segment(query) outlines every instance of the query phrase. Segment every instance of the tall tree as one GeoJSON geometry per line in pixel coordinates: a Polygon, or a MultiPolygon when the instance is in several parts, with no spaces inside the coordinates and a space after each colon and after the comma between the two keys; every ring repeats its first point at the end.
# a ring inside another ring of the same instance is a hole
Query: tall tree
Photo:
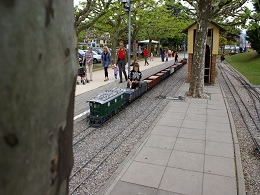
{"type": "Polygon", "coordinates": [[[0,5],[0,42],[1,46],[0,59],[0,88],[1,92],[0,111],[0,194],[17,194],[21,195],[36,194],[63,195],[68,193],[68,180],[73,164],[72,141],[75,87],[77,66],[76,49],[76,39],[75,35],[73,1],[54,0],[36,0],[17,1],[1,0],[0,5]]]}
{"type": "Polygon", "coordinates": [[[196,35],[195,40],[194,47],[193,60],[191,80],[190,84],[189,93],[192,97],[201,97],[203,93],[204,83],[204,74],[205,52],[206,44],[208,28],[210,22],[217,18],[219,16],[224,15],[228,16],[229,15],[233,15],[241,10],[242,6],[247,0],[183,0],[187,3],[194,8],[196,17],[197,25],[196,35]]]}

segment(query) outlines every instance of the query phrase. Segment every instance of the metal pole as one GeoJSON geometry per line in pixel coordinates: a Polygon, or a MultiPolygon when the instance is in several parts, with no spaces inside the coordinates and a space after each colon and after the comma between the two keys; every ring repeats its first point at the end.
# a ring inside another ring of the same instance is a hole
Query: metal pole
{"type": "Polygon", "coordinates": [[[128,12],[129,16],[128,14],[128,49],[129,47],[128,56],[128,75],[130,74],[130,70],[131,56],[131,0],[128,0],[129,9],[128,12]]]}

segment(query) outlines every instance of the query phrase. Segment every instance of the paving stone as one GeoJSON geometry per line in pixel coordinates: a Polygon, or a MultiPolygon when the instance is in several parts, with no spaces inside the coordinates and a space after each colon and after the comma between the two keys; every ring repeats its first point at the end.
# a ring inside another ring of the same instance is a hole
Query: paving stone
{"type": "Polygon", "coordinates": [[[176,193],[163,190],[158,190],[157,195],[184,195],[182,194],[176,193]]]}
{"type": "Polygon", "coordinates": [[[209,141],[219,142],[228,143],[233,143],[232,136],[231,137],[231,132],[227,133],[228,132],[214,131],[206,131],[206,140],[209,141]]]}
{"type": "Polygon", "coordinates": [[[178,137],[182,138],[197,139],[201,140],[205,140],[206,134],[205,130],[194,129],[186,128],[181,128],[180,133],[179,131],[178,137]]]}
{"type": "Polygon", "coordinates": [[[215,94],[211,96],[211,100],[216,100],[214,101],[223,100],[223,95],[221,94],[215,94]]]}
{"type": "Polygon", "coordinates": [[[207,104],[206,103],[204,104],[193,104],[195,103],[191,104],[190,103],[189,108],[195,108],[206,109],[207,108],[207,104]]]}
{"type": "Polygon", "coordinates": [[[130,183],[121,181],[118,181],[118,182],[114,188],[111,192],[110,195],[157,195],[157,189],[143,186],[130,183]]]}
{"type": "Polygon", "coordinates": [[[208,104],[207,109],[218,110],[226,110],[226,106],[221,104],[222,105],[216,104],[208,104]]]}
{"type": "Polygon", "coordinates": [[[160,165],[164,165],[166,166],[172,151],[172,150],[163,149],[159,148],[145,147],[143,147],[136,157],[135,160],[136,161],[153,164],[160,165]]]}
{"type": "Polygon", "coordinates": [[[183,120],[185,117],[185,113],[180,113],[176,112],[176,113],[171,112],[167,112],[165,113],[164,113],[163,117],[165,118],[172,119],[176,119],[183,120]]]}
{"type": "Polygon", "coordinates": [[[225,123],[211,122],[208,121],[206,126],[206,130],[209,131],[216,131],[227,132],[225,133],[231,132],[230,124],[229,123],[225,123]]]}
{"type": "Polygon", "coordinates": [[[169,102],[168,106],[170,107],[179,108],[187,109],[189,105],[188,103],[184,102],[178,102],[180,101],[176,102],[173,101],[169,102]]]}
{"type": "Polygon", "coordinates": [[[225,104],[224,99],[220,100],[217,101],[215,100],[210,100],[208,101],[208,105],[214,105],[225,106],[225,104]]]}
{"type": "Polygon", "coordinates": [[[203,183],[203,195],[237,195],[236,180],[236,178],[227,177],[216,175],[208,174],[204,174],[203,183]]]}
{"type": "Polygon", "coordinates": [[[194,171],[203,172],[204,162],[204,154],[191,153],[187,152],[179,151],[174,150],[171,155],[169,160],[168,165],[170,167],[177,168],[194,171]]]}
{"type": "Polygon", "coordinates": [[[222,97],[222,93],[218,85],[217,87],[209,88],[205,90],[205,92],[213,94],[213,95],[217,94],[221,94],[222,97]]]}
{"type": "Polygon", "coordinates": [[[216,142],[206,141],[206,145],[205,154],[210,155],[223,157],[234,158],[234,153],[233,144],[231,144],[216,142]]]}
{"type": "Polygon", "coordinates": [[[185,120],[190,120],[197,121],[206,122],[207,118],[207,115],[193,114],[188,114],[185,116],[185,120]]]}
{"type": "Polygon", "coordinates": [[[186,120],[186,118],[183,122],[182,126],[180,127],[194,129],[198,129],[205,130],[206,128],[206,122],[204,121],[205,122],[190,120],[186,120]]]}
{"type": "Polygon", "coordinates": [[[206,115],[207,113],[207,109],[205,108],[197,108],[189,107],[187,111],[187,114],[197,114],[206,115]]]}
{"type": "Polygon", "coordinates": [[[176,137],[170,137],[155,135],[151,135],[147,141],[145,145],[145,146],[157,148],[174,149],[173,148],[176,141],[176,137]]]}
{"type": "Polygon", "coordinates": [[[164,136],[177,137],[178,134],[180,130],[180,127],[170,127],[166,126],[156,125],[155,126],[152,131],[151,134],[164,136]]]}
{"type": "Polygon", "coordinates": [[[187,109],[186,107],[177,107],[173,106],[175,107],[172,106],[168,108],[170,109],[167,110],[167,112],[182,113],[186,113],[187,109]]]}
{"type": "Polygon", "coordinates": [[[191,98],[191,99],[190,103],[193,104],[207,104],[207,99],[195,98],[191,98]]]}
{"type": "Polygon", "coordinates": [[[178,193],[190,195],[190,194],[195,195],[201,195],[202,193],[202,185],[203,173],[185,170],[167,167],[165,171],[165,173],[160,184],[159,189],[178,193]]]}
{"type": "Polygon", "coordinates": [[[226,110],[219,110],[207,109],[207,115],[217,116],[226,117],[228,118],[228,115],[226,110]]]}
{"type": "Polygon", "coordinates": [[[145,163],[137,162],[134,161],[130,166],[122,177],[121,180],[122,181],[128,182],[140,185],[156,188],[158,188],[162,177],[164,172],[165,166],[154,165],[145,163]]]}
{"type": "Polygon", "coordinates": [[[157,122],[157,125],[171,126],[174,127],[181,127],[181,126],[183,122],[183,120],[177,119],[162,118],[157,122]]]}
{"type": "Polygon", "coordinates": [[[220,116],[216,116],[208,115],[207,117],[207,121],[210,122],[219,123],[224,124],[222,123],[226,124],[229,124],[230,123],[229,118],[224,116],[225,117],[220,116]]]}
{"type": "Polygon", "coordinates": [[[234,159],[232,158],[228,158],[215,156],[205,155],[205,161],[204,172],[206,173],[219,175],[231,177],[235,177],[235,166],[234,159]]]}
{"type": "Polygon", "coordinates": [[[190,152],[195,153],[199,153],[204,154],[205,146],[205,141],[201,140],[188,139],[184,138],[177,138],[176,145],[175,143],[174,150],[176,150],[190,152]]]}

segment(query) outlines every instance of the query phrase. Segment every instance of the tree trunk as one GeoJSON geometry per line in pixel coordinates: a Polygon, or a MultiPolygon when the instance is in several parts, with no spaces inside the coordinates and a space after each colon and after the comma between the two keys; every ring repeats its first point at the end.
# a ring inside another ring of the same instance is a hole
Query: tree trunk
{"type": "Polygon", "coordinates": [[[207,35],[209,23],[209,21],[201,19],[197,19],[197,25],[195,41],[194,45],[193,62],[192,66],[191,79],[189,91],[189,95],[193,97],[201,97],[202,93],[203,93],[204,83],[204,76],[205,56],[205,51],[206,47],[207,35]]]}
{"type": "Polygon", "coordinates": [[[2,0],[0,4],[0,42],[1,46],[0,59],[0,89],[1,93],[0,110],[0,194],[19,195],[37,194],[60,195],[68,194],[68,180],[73,164],[72,138],[73,128],[74,103],[77,68],[76,39],[75,34],[73,1],[54,0],[28,0],[24,1],[2,0]]]}
{"type": "Polygon", "coordinates": [[[111,38],[112,38],[112,52],[111,56],[112,54],[112,59],[114,62],[115,64],[116,52],[116,47],[119,45],[118,40],[115,34],[113,34],[111,38]]]}

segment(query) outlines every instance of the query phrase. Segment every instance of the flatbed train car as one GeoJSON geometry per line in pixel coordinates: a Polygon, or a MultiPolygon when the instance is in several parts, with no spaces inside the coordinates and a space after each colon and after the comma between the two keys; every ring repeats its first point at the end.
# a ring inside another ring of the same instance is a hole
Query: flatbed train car
{"type": "Polygon", "coordinates": [[[141,96],[160,82],[169,76],[174,73],[184,65],[187,63],[186,58],[178,63],[174,63],[174,64],[154,74],[147,77],[141,81],[141,87],[137,90],[126,88],[125,89],[115,88],[102,93],[92,99],[92,100],[88,101],[90,109],[90,113],[87,117],[87,121],[89,121],[90,126],[95,127],[99,127],[109,119],[126,107],[129,104],[141,96]]]}

